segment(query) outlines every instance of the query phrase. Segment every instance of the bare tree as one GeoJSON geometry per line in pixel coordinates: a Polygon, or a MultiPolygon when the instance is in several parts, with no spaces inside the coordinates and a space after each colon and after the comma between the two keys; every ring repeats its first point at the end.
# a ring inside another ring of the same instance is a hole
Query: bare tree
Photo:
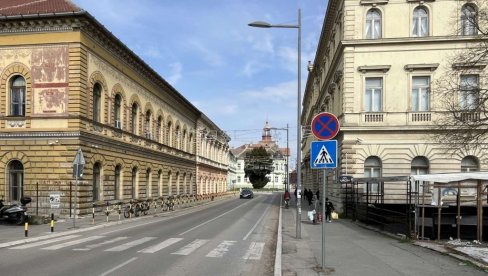
{"type": "Polygon", "coordinates": [[[488,82],[487,78],[488,52],[488,3],[484,0],[470,2],[462,7],[459,18],[457,18],[459,29],[456,30],[456,37],[452,38],[459,41],[461,45],[466,45],[461,49],[456,51],[449,57],[445,74],[432,83],[433,94],[435,98],[435,108],[439,111],[439,115],[434,121],[437,129],[432,134],[433,140],[445,145],[451,150],[464,149],[485,148],[488,142],[488,82]]]}

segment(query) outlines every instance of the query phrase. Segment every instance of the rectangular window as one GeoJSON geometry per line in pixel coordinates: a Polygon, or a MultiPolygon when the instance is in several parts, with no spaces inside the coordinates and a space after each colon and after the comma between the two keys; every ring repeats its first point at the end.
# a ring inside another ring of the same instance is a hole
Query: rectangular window
{"type": "Polygon", "coordinates": [[[460,84],[460,108],[463,109],[472,110],[477,108],[479,104],[479,75],[461,75],[460,84]]]}
{"type": "Polygon", "coordinates": [[[237,176],[237,182],[240,183],[241,181],[241,176],[237,176]]]}
{"type": "Polygon", "coordinates": [[[25,105],[24,92],[22,88],[13,88],[12,91],[11,110],[12,108],[11,114],[15,116],[24,116],[25,114],[25,105]]]}
{"type": "Polygon", "coordinates": [[[375,78],[366,78],[365,97],[365,105],[364,107],[366,112],[378,112],[382,111],[382,97],[383,83],[383,79],[378,77],[373,77],[375,78]]]}
{"type": "Polygon", "coordinates": [[[411,96],[412,106],[412,111],[430,111],[430,77],[426,76],[421,76],[419,77],[412,77],[412,92],[411,96]]]}

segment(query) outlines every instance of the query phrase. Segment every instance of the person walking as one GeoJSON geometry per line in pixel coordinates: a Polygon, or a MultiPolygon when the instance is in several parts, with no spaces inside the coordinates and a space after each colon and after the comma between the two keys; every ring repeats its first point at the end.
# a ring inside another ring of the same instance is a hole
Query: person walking
{"type": "Polygon", "coordinates": [[[332,220],[331,213],[332,215],[332,213],[335,209],[332,203],[332,202],[329,201],[327,197],[326,199],[326,215],[325,219],[329,222],[333,221],[332,220]]]}
{"type": "Polygon", "coordinates": [[[317,200],[320,200],[320,191],[318,190],[317,189],[316,194],[317,200]]]}
{"type": "Polygon", "coordinates": [[[308,191],[306,195],[307,199],[309,203],[309,206],[313,205],[312,204],[313,197],[313,193],[311,189],[309,190],[308,191]]]}
{"type": "Polygon", "coordinates": [[[285,204],[285,208],[288,208],[289,206],[290,194],[288,190],[285,190],[284,197],[285,204]]]}

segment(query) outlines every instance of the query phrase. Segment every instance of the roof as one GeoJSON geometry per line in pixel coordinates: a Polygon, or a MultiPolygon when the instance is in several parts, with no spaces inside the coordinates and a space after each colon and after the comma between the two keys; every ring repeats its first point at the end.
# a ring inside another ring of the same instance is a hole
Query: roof
{"type": "Polygon", "coordinates": [[[32,14],[45,14],[62,13],[79,12],[83,10],[68,0],[0,0],[0,16],[34,15],[32,14]]]}
{"type": "Polygon", "coordinates": [[[445,183],[462,181],[467,180],[488,180],[488,172],[467,172],[463,173],[452,173],[438,174],[416,175],[412,175],[411,178],[414,182],[418,180],[421,181],[441,183],[445,183]]]}

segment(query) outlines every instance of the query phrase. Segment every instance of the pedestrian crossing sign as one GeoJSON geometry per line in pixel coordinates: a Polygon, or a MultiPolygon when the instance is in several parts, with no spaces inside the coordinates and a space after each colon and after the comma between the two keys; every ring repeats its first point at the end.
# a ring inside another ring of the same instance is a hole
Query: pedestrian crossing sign
{"type": "Polygon", "coordinates": [[[311,156],[310,160],[312,169],[325,168],[337,168],[337,140],[327,140],[325,141],[313,141],[311,145],[311,156]]]}

